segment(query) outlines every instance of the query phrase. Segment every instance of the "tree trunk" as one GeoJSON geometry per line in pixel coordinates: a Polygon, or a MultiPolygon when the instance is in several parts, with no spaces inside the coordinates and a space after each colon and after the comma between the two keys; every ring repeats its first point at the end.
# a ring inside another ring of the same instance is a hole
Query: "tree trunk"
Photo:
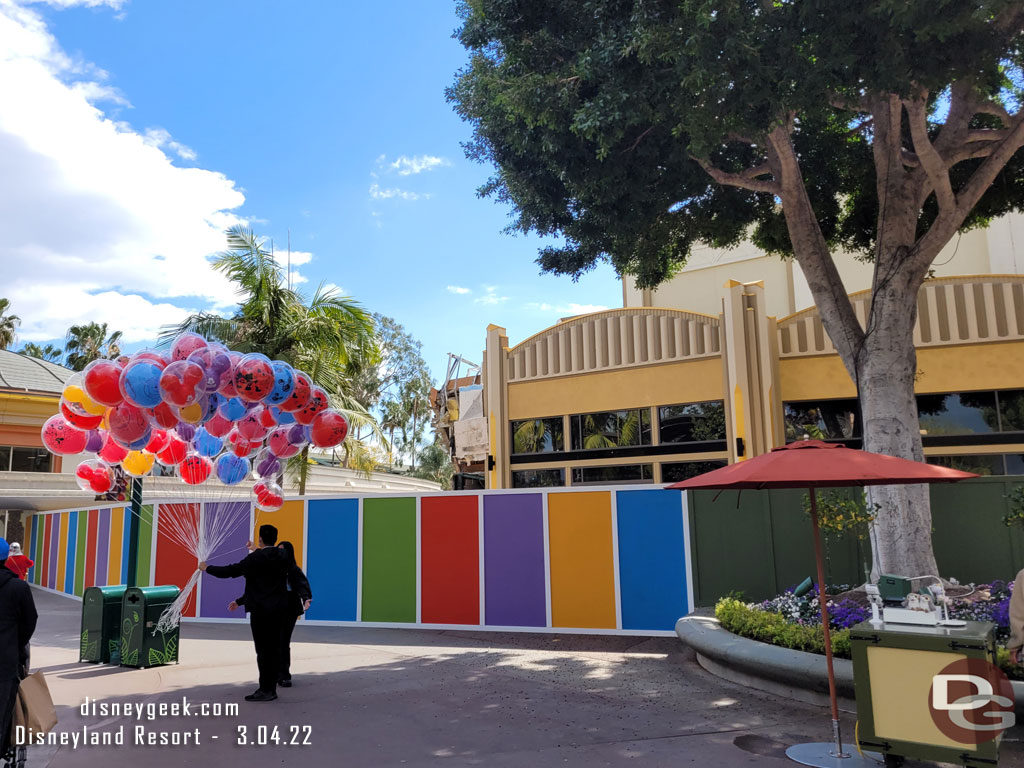
{"type": "Polygon", "coordinates": [[[412,419],[413,417],[412,438],[413,441],[411,463],[411,471],[415,472],[416,466],[417,421],[417,406],[418,404],[414,399],[412,419]]]}
{"type": "MultiPolygon", "coordinates": [[[[916,296],[921,282],[912,275],[897,272],[888,282],[876,285],[866,334],[855,364],[863,427],[863,446],[866,451],[918,461],[924,460],[914,387],[918,368],[913,333],[916,317],[916,296]]],[[[869,506],[879,505],[871,532],[873,562],[872,581],[885,572],[907,576],[939,575],[931,540],[932,526],[928,485],[871,486],[867,490],[869,506]]]]}
{"type": "Polygon", "coordinates": [[[309,449],[307,444],[303,449],[301,454],[302,458],[302,462],[299,475],[299,495],[301,496],[305,495],[305,490],[309,467],[308,461],[309,449]]]}

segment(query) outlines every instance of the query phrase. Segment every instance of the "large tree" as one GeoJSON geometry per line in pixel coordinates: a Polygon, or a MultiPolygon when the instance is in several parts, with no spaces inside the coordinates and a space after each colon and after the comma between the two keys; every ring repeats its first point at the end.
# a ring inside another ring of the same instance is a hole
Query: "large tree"
{"type": "Polygon", "coordinates": [[[91,322],[86,324],[74,325],[68,329],[65,344],[66,365],[73,370],[81,371],[90,363],[97,359],[104,358],[115,358],[121,354],[120,343],[122,335],[122,331],[115,331],[108,334],[108,328],[106,323],[91,322]]]}
{"type": "Polygon", "coordinates": [[[24,344],[22,348],[18,350],[19,354],[39,359],[53,363],[59,364],[64,356],[64,352],[61,348],[50,344],[42,345],[32,342],[24,344]]]}
{"type": "Polygon", "coordinates": [[[0,350],[6,349],[13,344],[16,338],[17,329],[21,321],[17,315],[10,313],[10,301],[6,298],[0,298],[0,350]]]}
{"type": "MultiPolygon", "coordinates": [[[[916,295],[937,254],[956,235],[1024,203],[1024,118],[1021,76],[1024,6],[1019,0],[855,0],[843,3],[800,0],[467,0],[458,3],[464,24],[457,34],[472,56],[448,95],[475,130],[467,154],[498,169],[480,192],[515,206],[511,230],[561,236],[537,258],[543,270],[576,277],[605,260],[642,287],[653,287],[678,272],[694,246],[731,247],[748,238],[768,252],[798,260],[826,328],[859,393],[866,450],[923,460],[914,396],[916,295]],[[873,295],[867,327],[859,325],[833,256],[844,251],[874,262],[873,295]]],[[[927,489],[921,485],[872,489],[872,501],[882,506],[873,537],[875,569],[913,575],[936,572],[927,489]]]]}

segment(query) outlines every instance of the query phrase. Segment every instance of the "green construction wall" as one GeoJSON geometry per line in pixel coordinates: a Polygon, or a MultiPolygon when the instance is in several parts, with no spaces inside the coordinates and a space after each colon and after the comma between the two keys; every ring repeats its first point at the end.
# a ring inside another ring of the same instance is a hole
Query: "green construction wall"
{"type": "MultiPolygon", "coordinates": [[[[690,522],[694,556],[695,603],[699,606],[713,605],[721,596],[739,592],[748,600],[761,600],[783,591],[815,573],[812,530],[809,517],[804,514],[802,500],[806,490],[773,490],[769,491],[699,491],[690,494],[690,522]]],[[[983,477],[961,483],[932,486],[933,545],[942,577],[977,583],[1012,579],[1024,565],[1024,529],[1008,529],[1001,520],[1009,509],[1006,497],[1013,485],[1024,483],[1023,476],[983,477]]],[[[863,584],[870,568],[870,544],[851,535],[824,536],[826,580],[830,583],[863,584]]]]}

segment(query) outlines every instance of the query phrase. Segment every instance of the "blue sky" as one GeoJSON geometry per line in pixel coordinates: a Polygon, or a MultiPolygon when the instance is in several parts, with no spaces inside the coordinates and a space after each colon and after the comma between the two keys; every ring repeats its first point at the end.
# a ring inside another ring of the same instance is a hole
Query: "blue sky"
{"type": "Polygon", "coordinates": [[[142,347],[158,325],[192,309],[230,306],[230,292],[203,263],[222,226],[242,218],[284,250],[289,227],[301,290],[312,290],[320,280],[335,284],[373,310],[394,317],[423,342],[424,355],[436,378],[442,376],[445,353],[452,350],[478,362],[488,322],[505,325],[513,344],[566,315],[621,303],[621,285],[607,266],[574,284],[570,279],[537,275],[537,239],[504,235],[509,210],[474,193],[491,170],[465,160],[459,143],[470,135],[442,94],[467,55],[451,34],[458,24],[454,2],[411,0],[387,3],[156,0],[51,0],[47,3],[0,0],[0,22],[19,35],[0,35],[0,79],[22,84],[0,87],[0,151],[13,148],[3,172],[26,183],[17,198],[0,194],[0,208],[17,221],[16,237],[0,250],[0,260],[20,266],[6,288],[24,322],[22,339],[43,341],[61,334],[70,321],[105,320],[142,347]]]}

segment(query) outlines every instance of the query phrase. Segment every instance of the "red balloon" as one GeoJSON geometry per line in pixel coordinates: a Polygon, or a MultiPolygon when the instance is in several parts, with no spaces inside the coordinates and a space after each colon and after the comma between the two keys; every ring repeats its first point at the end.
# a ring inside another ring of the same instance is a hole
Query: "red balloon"
{"type": "Polygon", "coordinates": [[[240,438],[233,442],[233,452],[235,455],[243,458],[249,456],[252,452],[260,443],[256,441],[248,441],[243,438],[240,438]]]}
{"type": "Polygon", "coordinates": [[[290,396],[282,403],[278,406],[282,411],[289,412],[294,412],[305,406],[309,401],[312,391],[312,385],[311,381],[307,375],[300,371],[295,371],[294,382],[294,388],[290,396]]]}
{"type": "Polygon", "coordinates": [[[248,402],[258,402],[264,399],[273,390],[275,382],[274,371],[269,360],[265,356],[255,353],[244,356],[234,367],[234,384],[238,397],[248,402]]]}
{"type": "Polygon", "coordinates": [[[207,341],[197,334],[188,332],[181,335],[173,342],[170,354],[172,361],[185,360],[195,351],[206,348],[208,345],[207,341]]]}
{"type": "Polygon", "coordinates": [[[170,441],[163,451],[158,454],[157,458],[160,463],[166,466],[172,466],[180,464],[187,456],[189,447],[187,443],[172,435],[170,441]]]}
{"type": "Polygon", "coordinates": [[[152,409],[144,409],[144,413],[148,416],[150,421],[155,425],[165,430],[173,429],[178,424],[179,420],[176,414],[167,403],[162,402],[152,409]]]}
{"type": "Polygon", "coordinates": [[[153,350],[143,350],[134,354],[131,358],[131,360],[142,359],[152,360],[154,362],[163,370],[168,364],[169,360],[159,353],[153,350]]]}
{"type": "Polygon", "coordinates": [[[57,455],[73,455],[84,452],[88,439],[88,434],[72,426],[61,415],[54,415],[45,422],[41,431],[42,442],[49,451],[57,455]]]}
{"type": "Polygon", "coordinates": [[[348,422],[344,415],[332,408],[321,412],[315,416],[310,427],[310,443],[319,448],[332,448],[342,443],[347,435],[348,429],[348,422]]]}
{"type": "Polygon", "coordinates": [[[127,402],[124,402],[110,410],[108,417],[108,425],[110,435],[125,445],[131,444],[143,437],[150,426],[140,408],[127,402]]]}
{"type": "Polygon", "coordinates": [[[155,429],[149,442],[145,447],[144,450],[152,454],[158,454],[165,450],[171,441],[171,436],[165,430],[155,429]]]}
{"type": "Polygon", "coordinates": [[[236,422],[236,429],[241,438],[248,441],[262,441],[267,435],[269,428],[264,425],[262,415],[264,408],[260,405],[250,410],[236,422]]]}
{"type": "Polygon", "coordinates": [[[293,413],[297,422],[303,425],[310,425],[318,414],[329,408],[329,400],[327,394],[322,388],[316,387],[311,392],[308,402],[301,408],[293,413]]]}
{"type": "Polygon", "coordinates": [[[87,461],[79,465],[76,469],[76,477],[81,480],[80,487],[84,485],[95,493],[100,494],[108,492],[113,484],[112,474],[107,466],[100,466],[97,462],[87,461]]]}
{"type": "Polygon", "coordinates": [[[175,361],[165,368],[159,380],[160,394],[164,402],[179,407],[185,407],[196,402],[200,394],[199,388],[205,377],[205,370],[196,363],[185,361],[175,361]]]}
{"type": "Polygon", "coordinates": [[[204,425],[208,433],[215,437],[224,437],[231,431],[234,426],[234,422],[224,418],[217,413],[207,421],[204,425]]]}
{"type": "Polygon", "coordinates": [[[120,463],[128,454],[128,449],[118,443],[107,435],[103,446],[99,452],[97,452],[97,456],[109,465],[113,466],[120,463]]]}
{"type": "Polygon", "coordinates": [[[209,458],[195,454],[186,457],[180,464],[178,470],[182,480],[187,484],[194,485],[201,484],[208,478],[211,473],[213,466],[212,462],[209,458]]]}
{"type": "Polygon", "coordinates": [[[91,415],[78,413],[70,408],[62,398],[60,405],[60,410],[61,414],[68,423],[75,428],[80,430],[87,431],[98,428],[102,423],[103,419],[103,415],[91,415]]]}
{"type": "Polygon", "coordinates": [[[120,380],[122,369],[115,361],[107,360],[95,360],[84,369],[84,389],[91,399],[97,403],[110,407],[119,405],[123,400],[123,395],[120,389],[120,380]]]}

